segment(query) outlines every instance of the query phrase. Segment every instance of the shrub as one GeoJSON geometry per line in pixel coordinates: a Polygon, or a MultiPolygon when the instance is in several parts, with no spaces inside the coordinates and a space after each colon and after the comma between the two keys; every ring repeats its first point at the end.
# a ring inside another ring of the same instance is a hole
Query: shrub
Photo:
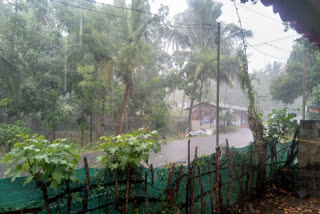
{"type": "Polygon", "coordinates": [[[110,169],[117,169],[124,170],[129,167],[130,168],[134,168],[140,165],[141,161],[148,163],[149,156],[149,152],[152,151],[156,153],[160,151],[161,147],[159,142],[157,140],[157,131],[148,132],[146,129],[139,129],[128,134],[124,134],[116,136],[106,137],[100,138],[105,142],[101,145],[100,150],[104,150],[105,154],[98,156],[96,160],[101,161],[101,165],[103,165],[110,169]]]}
{"type": "Polygon", "coordinates": [[[288,108],[282,108],[284,109],[277,110],[273,109],[271,114],[268,115],[268,118],[267,125],[265,129],[267,135],[266,138],[269,142],[272,141],[279,142],[282,140],[286,139],[289,135],[293,135],[298,125],[298,123],[296,119],[295,120],[296,114],[294,113],[290,113],[288,112],[288,108]]]}
{"type": "Polygon", "coordinates": [[[9,152],[17,137],[20,133],[30,134],[31,131],[30,130],[23,121],[18,121],[12,124],[0,124],[0,148],[2,148],[6,151],[4,152],[9,152]]]}
{"type": "Polygon", "coordinates": [[[8,169],[5,173],[5,175],[11,174],[11,180],[12,182],[20,175],[25,172],[30,174],[25,180],[25,184],[29,183],[32,180],[34,180],[43,193],[44,200],[47,213],[51,214],[47,192],[47,187],[51,187],[55,191],[62,182],[76,181],[75,168],[78,164],[80,157],[72,151],[70,146],[63,143],[64,139],[56,139],[51,143],[42,136],[33,135],[32,136],[21,134],[17,139],[17,143],[13,145],[13,149],[4,157],[4,162],[9,163],[8,169]]]}

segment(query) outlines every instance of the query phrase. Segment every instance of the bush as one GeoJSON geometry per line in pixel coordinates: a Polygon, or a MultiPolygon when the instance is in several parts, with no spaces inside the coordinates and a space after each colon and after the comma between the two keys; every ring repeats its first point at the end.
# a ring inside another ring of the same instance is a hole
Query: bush
{"type": "Polygon", "coordinates": [[[180,121],[176,121],[173,119],[171,119],[168,126],[163,128],[159,130],[159,134],[163,136],[170,137],[180,137],[184,136],[184,134],[188,126],[188,121],[186,120],[180,121]]]}
{"type": "Polygon", "coordinates": [[[268,118],[266,129],[265,127],[266,137],[267,141],[272,142],[280,142],[281,140],[285,140],[289,137],[287,136],[293,135],[295,131],[298,126],[298,123],[296,119],[296,114],[294,113],[290,113],[288,112],[288,108],[282,108],[284,109],[277,110],[273,109],[271,114],[268,115],[269,120],[268,118]]]}
{"type": "Polygon", "coordinates": [[[29,175],[25,181],[25,185],[33,180],[42,191],[45,203],[45,206],[47,213],[51,213],[49,205],[49,201],[47,191],[47,187],[50,187],[56,191],[60,184],[77,180],[75,174],[75,169],[78,164],[78,160],[80,160],[80,156],[74,153],[69,145],[64,144],[64,139],[56,139],[51,143],[42,136],[33,135],[31,136],[22,134],[17,137],[17,142],[13,147],[13,149],[4,157],[4,162],[9,164],[8,170],[5,172],[5,176],[11,173],[11,180],[12,182],[23,173],[28,173],[29,175]]]}
{"type": "Polygon", "coordinates": [[[169,116],[167,108],[158,106],[152,108],[151,121],[152,128],[156,129],[158,130],[167,126],[168,124],[169,116]]]}
{"type": "Polygon", "coordinates": [[[23,121],[18,121],[12,124],[0,124],[0,148],[2,148],[5,152],[9,152],[10,151],[12,146],[16,140],[16,137],[22,133],[29,134],[32,132],[30,130],[23,121]]]}
{"type": "Polygon", "coordinates": [[[139,129],[128,134],[124,134],[116,136],[106,137],[100,137],[104,142],[101,146],[100,150],[104,150],[105,154],[98,156],[96,160],[101,161],[101,165],[103,165],[112,170],[117,169],[124,170],[129,167],[130,168],[134,168],[140,165],[141,161],[148,163],[149,156],[149,152],[153,151],[155,153],[159,152],[161,148],[160,144],[157,140],[157,131],[148,132],[146,129],[139,129]]]}

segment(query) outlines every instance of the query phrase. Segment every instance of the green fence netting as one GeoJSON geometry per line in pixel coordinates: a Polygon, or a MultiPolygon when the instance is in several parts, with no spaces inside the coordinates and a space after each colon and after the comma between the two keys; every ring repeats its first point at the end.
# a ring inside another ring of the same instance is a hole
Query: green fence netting
{"type": "MultiPolygon", "coordinates": [[[[207,213],[211,213],[211,203],[215,206],[215,194],[213,191],[213,201],[211,202],[211,192],[210,178],[211,176],[214,192],[215,176],[215,159],[213,154],[207,157],[198,158],[196,162],[191,163],[190,185],[188,185],[188,166],[180,166],[176,165],[173,169],[172,182],[168,184],[170,168],[156,168],[152,170],[148,168],[139,168],[132,170],[130,177],[130,198],[128,207],[129,213],[147,213],[147,208],[149,213],[155,213],[163,211],[169,211],[180,210],[180,213],[185,213],[187,204],[187,197],[190,204],[194,197],[194,209],[199,213],[201,209],[207,213]],[[209,159],[211,159],[211,164],[209,167],[209,159]],[[171,192],[170,197],[167,191],[171,192]],[[189,196],[186,195],[189,190],[189,196]]],[[[126,189],[126,173],[119,172],[118,179],[118,184],[119,200],[116,204],[115,174],[111,171],[100,169],[95,169],[89,168],[90,184],[88,190],[89,195],[86,213],[121,213],[124,205],[126,189]]],[[[25,212],[29,209],[37,208],[37,213],[46,213],[44,209],[44,202],[42,198],[42,192],[36,186],[35,182],[31,182],[26,185],[22,185],[26,177],[20,177],[13,182],[9,179],[0,179],[0,213],[4,213],[9,212],[14,213],[25,212]]],[[[231,195],[229,205],[234,205],[242,195],[248,192],[250,186],[254,189],[256,182],[256,169],[252,171],[252,178],[248,180],[248,172],[250,165],[254,169],[257,164],[257,157],[254,144],[251,144],[251,156],[250,153],[250,146],[236,149],[230,148],[232,169],[231,172],[232,178],[231,195]]],[[[86,178],[85,169],[78,169],[76,173],[79,182],[70,184],[70,192],[67,191],[67,185],[61,185],[56,192],[48,187],[48,193],[51,201],[50,206],[53,213],[66,213],[69,197],[72,197],[71,204],[70,213],[83,213],[83,206],[86,189],[85,182],[86,178]]],[[[224,153],[220,159],[221,169],[221,193],[224,207],[227,205],[229,187],[228,183],[229,179],[229,170],[227,157],[224,153]]],[[[283,166],[291,147],[291,143],[278,143],[276,147],[277,149],[277,163],[272,165],[276,168],[283,166]]],[[[272,163],[270,153],[271,150],[268,146],[267,151],[266,182],[270,178],[271,174],[271,167],[272,163]]]]}

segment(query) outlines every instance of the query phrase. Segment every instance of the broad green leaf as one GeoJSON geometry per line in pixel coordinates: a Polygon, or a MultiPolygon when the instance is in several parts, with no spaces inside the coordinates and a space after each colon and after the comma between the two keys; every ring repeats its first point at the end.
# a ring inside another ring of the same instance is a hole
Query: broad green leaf
{"type": "Polygon", "coordinates": [[[20,170],[17,170],[13,172],[11,176],[11,182],[14,182],[16,178],[20,176],[21,172],[20,170]]]}
{"type": "Polygon", "coordinates": [[[61,182],[61,181],[64,177],[64,175],[60,172],[55,171],[55,172],[52,173],[52,177],[59,185],[61,182]]]}
{"type": "Polygon", "coordinates": [[[50,184],[50,186],[53,190],[57,190],[58,186],[59,185],[57,181],[53,180],[50,184]]]}
{"type": "Polygon", "coordinates": [[[47,157],[47,155],[45,154],[41,154],[43,155],[38,155],[34,156],[34,159],[41,161],[42,159],[46,159],[47,157]]]}
{"type": "Polygon", "coordinates": [[[96,161],[101,161],[104,157],[104,155],[99,155],[98,157],[97,155],[96,161]]]}
{"type": "Polygon", "coordinates": [[[34,177],[31,175],[29,175],[26,179],[24,183],[24,185],[28,184],[34,177]]]}
{"type": "Polygon", "coordinates": [[[12,171],[12,168],[10,166],[4,173],[5,177],[6,176],[12,171]]]}

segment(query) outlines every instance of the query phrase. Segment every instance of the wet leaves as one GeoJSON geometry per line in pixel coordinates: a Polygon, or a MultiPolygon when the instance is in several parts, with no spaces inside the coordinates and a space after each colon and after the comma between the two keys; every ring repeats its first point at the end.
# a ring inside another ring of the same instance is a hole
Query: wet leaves
{"type": "Polygon", "coordinates": [[[267,213],[278,214],[282,213],[287,214],[295,214],[293,213],[302,214],[320,214],[320,199],[316,198],[308,197],[310,198],[301,199],[296,197],[291,193],[283,189],[279,189],[275,187],[269,189],[262,200],[249,202],[245,205],[244,212],[241,213],[251,213],[249,214],[258,213],[267,213]]]}

